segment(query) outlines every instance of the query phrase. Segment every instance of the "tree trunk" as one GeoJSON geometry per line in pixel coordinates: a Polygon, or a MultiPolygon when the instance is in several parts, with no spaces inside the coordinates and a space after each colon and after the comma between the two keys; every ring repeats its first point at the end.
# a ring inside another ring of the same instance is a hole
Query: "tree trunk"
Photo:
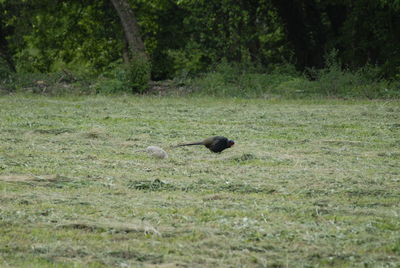
{"type": "Polygon", "coordinates": [[[145,51],[145,47],[140,35],[140,31],[134,13],[127,0],[111,0],[112,3],[118,14],[122,24],[126,41],[128,45],[130,53],[131,53],[130,58],[131,60],[137,57],[143,57],[147,58],[145,51]]]}

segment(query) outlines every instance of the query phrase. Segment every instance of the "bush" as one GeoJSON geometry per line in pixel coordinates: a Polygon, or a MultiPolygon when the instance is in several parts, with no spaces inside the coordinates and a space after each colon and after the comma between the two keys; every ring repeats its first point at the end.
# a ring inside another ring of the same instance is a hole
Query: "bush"
{"type": "Polygon", "coordinates": [[[291,96],[297,94],[297,87],[292,86],[288,87],[286,83],[301,80],[301,81],[305,80],[298,72],[294,71],[294,67],[281,65],[274,68],[271,67],[270,70],[264,70],[259,68],[238,64],[230,64],[223,60],[214,70],[196,78],[191,81],[191,85],[197,89],[197,94],[217,96],[246,97],[270,97],[270,95],[279,96],[291,96]],[[290,70],[284,73],[283,69],[290,70]]]}
{"type": "Polygon", "coordinates": [[[209,64],[205,63],[204,60],[207,56],[205,52],[200,50],[196,47],[192,47],[187,50],[169,50],[167,55],[171,59],[173,68],[172,74],[176,77],[185,77],[185,78],[193,76],[205,71],[209,69],[209,64]]]}
{"type": "Polygon", "coordinates": [[[12,73],[12,72],[8,66],[7,62],[1,57],[0,58],[0,81],[2,81],[9,78],[12,73]]]}
{"type": "Polygon", "coordinates": [[[92,82],[94,78],[83,74],[79,74],[66,70],[50,73],[27,73],[23,72],[10,74],[7,79],[1,80],[0,87],[3,90],[7,92],[14,92],[35,93],[49,95],[64,95],[71,94],[76,95],[89,94],[93,93],[90,87],[91,80],[92,82]]]}
{"type": "Polygon", "coordinates": [[[117,62],[110,65],[109,71],[105,72],[99,76],[97,83],[94,86],[96,92],[100,93],[111,94],[123,92],[128,93],[142,93],[148,89],[148,85],[150,80],[150,75],[151,67],[147,60],[148,59],[139,58],[138,59],[129,64],[124,64],[117,62]]]}
{"type": "Polygon", "coordinates": [[[128,81],[129,85],[132,89],[133,94],[134,93],[142,93],[148,89],[148,87],[151,75],[151,67],[150,63],[148,59],[144,57],[137,57],[129,64],[128,69],[128,81]]]}
{"type": "Polygon", "coordinates": [[[325,59],[326,68],[314,72],[316,80],[311,84],[314,94],[337,97],[355,97],[378,98],[386,98],[399,97],[400,93],[397,86],[395,84],[383,79],[381,76],[381,70],[377,66],[367,65],[357,70],[346,69],[341,67],[341,63],[338,59],[336,50],[333,50],[329,53],[328,53],[325,59]]]}
{"type": "Polygon", "coordinates": [[[213,71],[204,74],[188,81],[191,87],[196,89],[197,94],[216,96],[243,97],[263,97],[268,98],[273,97],[298,98],[322,96],[347,98],[359,97],[366,98],[400,98],[400,82],[384,80],[380,75],[381,71],[379,67],[369,65],[357,70],[343,69],[337,55],[337,51],[333,50],[326,57],[326,68],[318,70],[307,70],[307,76],[296,71],[295,67],[290,64],[273,65],[264,70],[245,65],[228,63],[223,61],[215,67],[213,71]],[[312,80],[308,78],[312,76],[312,80]]]}

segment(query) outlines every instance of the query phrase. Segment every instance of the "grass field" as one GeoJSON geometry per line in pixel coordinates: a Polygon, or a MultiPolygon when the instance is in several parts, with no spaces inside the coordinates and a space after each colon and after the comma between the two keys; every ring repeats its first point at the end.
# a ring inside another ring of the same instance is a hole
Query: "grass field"
{"type": "Polygon", "coordinates": [[[74,97],[52,98],[37,96],[2,96],[0,100],[0,267],[322,267],[400,267],[400,101],[351,101],[329,100],[275,101],[232,99],[133,97],[74,97]],[[213,135],[223,135],[235,140],[236,145],[220,154],[213,154],[203,147],[169,148],[175,144],[200,140],[213,135]],[[157,159],[138,151],[150,145],[162,146],[169,154],[169,159],[157,159]]]}

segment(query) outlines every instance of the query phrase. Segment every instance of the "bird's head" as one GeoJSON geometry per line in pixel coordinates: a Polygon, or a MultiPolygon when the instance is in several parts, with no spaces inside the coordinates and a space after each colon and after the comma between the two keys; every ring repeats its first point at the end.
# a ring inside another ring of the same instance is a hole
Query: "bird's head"
{"type": "Polygon", "coordinates": [[[234,146],[235,142],[232,140],[228,140],[228,146],[230,147],[234,146]]]}

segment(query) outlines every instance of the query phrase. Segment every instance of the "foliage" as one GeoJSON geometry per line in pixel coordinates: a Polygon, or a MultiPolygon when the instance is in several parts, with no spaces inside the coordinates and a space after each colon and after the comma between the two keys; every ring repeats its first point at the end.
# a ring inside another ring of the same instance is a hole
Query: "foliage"
{"type": "Polygon", "coordinates": [[[153,80],[160,80],[173,77],[179,69],[181,67],[175,64],[175,58],[171,55],[170,51],[180,51],[187,41],[185,36],[187,33],[183,26],[183,21],[185,17],[189,16],[189,12],[178,5],[178,1],[160,0],[146,1],[148,0],[137,0],[132,2],[136,12],[141,29],[147,52],[150,56],[151,66],[151,75],[153,80]]]}
{"type": "Polygon", "coordinates": [[[400,98],[400,84],[394,81],[392,82],[382,79],[380,69],[375,66],[368,65],[355,71],[347,69],[342,69],[341,64],[337,56],[337,52],[333,50],[326,58],[326,64],[327,68],[321,69],[312,69],[307,72],[313,79],[311,80],[301,73],[295,70],[294,66],[290,64],[272,66],[268,69],[262,70],[253,69],[235,64],[230,64],[225,61],[218,65],[215,70],[193,79],[186,79],[186,83],[195,89],[196,94],[205,95],[239,97],[288,98],[299,98],[325,96],[348,98],[400,98]]]}
{"type": "Polygon", "coordinates": [[[218,96],[243,97],[267,97],[273,95],[284,95],[289,96],[290,92],[286,92],[278,88],[282,83],[293,80],[300,75],[296,72],[280,72],[284,69],[277,66],[277,70],[273,70],[268,73],[266,71],[254,69],[236,64],[230,64],[224,61],[216,66],[215,70],[207,73],[192,80],[191,83],[193,87],[197,88],[199,94],[218,96]]]}
{"type": "Polygon", "coordinates": [[[12,73],[12,72],[5,61],[5,60],[0,57],[0,81],[1,81],[8,78],[12,73]]]}
{"type": "Polygon", "coordinates": [[[125,92],[126,93],[142,93],[148,88],[148,84],[150,79],[150,66],[148,60],[140,58],[135,58],[137,59],[128,64],[125,64],[120,62],[116,62],[109,66],[109,70],[103,73],[99,78],[95,85],[93,86],[98,93],[103,93],[108,94],[125,92]]]}
{"type": "Polygon", "coordinates": [[[92,85],[94,78],[92,75],[79,72],[73,72],[66,69],[58,72],[48,73],[28,73],[10,74],[7,78],[0,81],[0,91],[4,91],[4,93],[37,93],[45,95],[57,96],[68,95],[86,95],[95,93],[92,85]]]}
{"type": "Polygon", "coordinates": [[[256,0],[250,1],[236,1],[230,0],[218,1],[214,0],[212,1],[179,1],[179,6],[188,11],[190,15],[184,18],[184,28],[189,34],[189,38],[183,50],[184,61],[189,62],[192,66],[187,70],[189,73],[210,70],[208,67],[212,66],[225,59],[229,62],[243,63],[262,64],[266,65],[280,61],[290,53],[283,42],[284,38],[283,29],[277,18],[270,3],[256,0]]]}
{"type": "Polygon", "coordinates": [[[265,91],[316,92],[330,95],[357,95],[366,90],[371,97],[384,96],[388,92],[396,92],[391,85],[400,79],[400,8],[397,0],[348,1],[336,0],[323,1],[257,0],[243,1],[225,0],[221,1],[167,0],[146,1],[142,0],[129,0],[135,11],[149,58],[149,64],[136,62],[129,67],[119,67],[111,74],[116,62],[122,62],[126,49],[121,23],[110,1],[63,1],[38,0],[22,1],[5,0],[0,2],[1,7],[0,32],[0,55],[10,55],[18,72],[57,72],[67,69],[99,76],[100,82],[99,91],[110,92],[142,92],[146,90],[145,79],[157,80],[176,78],[191,79],[209,84],[204,92],[223,95],[230,91],[234,95],[262,95],[265,91]],[[305,81],[303,75],[288,73],[279,75],[271,72],[277,65],[296,66],[297,71],[315,75],[314,81],[305,81]],[[231,71],[227,65],[243,68],[235,82],[229,81],[224,72],[231,71]],[[331,51],[336,51],[337,65],[330,65],[323,57],[331,51]],[[376,80],[367,79],[362,83],[363,75],[373,70],[377,72],[376,80]],[[313,85],[308,89],[299,89],[299,85],[309,85],[313,85]],[[224,84],[231,88],[223,88],[224,84]],[[350,90],[347,94],[342,90],[350,90]]]}
{"type": "Polygon", "coordinates": [[[381,74],[393,78],[400,73],[400,51],[399,47],[400,41],[400,6],[398,1],[394,0],[385,1],[379,0],[369,1],[367,5],[365,1],[357,1],[348,7],[348,13],[342,27],[343,34],[336,39],[338,43],[335,47],[341,49],[339,56],[343,63],[351,67],[361,67],[367,64],[379,65],[382,66],[381,74]]]}
{"type": "Polygon", "coordinates": [[[400,97],[399,83],[391,82],[382,79],[380,70],[378,67],[370,65],[366,65],[362,68],[358,69],[355,71],[348,69],[342,69],[342,64],[339,59],[337,50],[333,50],[328,54],[326,55],[325,62],[326,69],[316,70],[315,77],[315,83],[310,83],[316,93],[329,96],[352,97],[383,98],[400,97]]]}
{"type": "Polygon", "coordinates": [[[151,65],[148,59],[144,57],[136,57],[133,61],[129,63],[128,70],[128,78],[129,84],[132,89],[133,93],[141,93],[145,91],[148,87],[148,84],[150,80],[151,72],[151,65]]]}
{"type": "MultiPolygon", "coordinates": [[[[66,67],[75,67],[78,65],[94,70],[98,73],[106,69],[109,64],[121,57],[122,45],[120,39],[122,32],[116,23],[116,17],[109,5],[108,1],[95,1],[89,5],[79,1],[59,1],[61,2],[49,1],[34,5],[22,6],[21,15],[26,18],[23,25],[17,27],[27,27],[27,32],[18,40],[11,42],[13,48],[16,52],[15,57],[17,68],[20,72],[32,72],[37,71],[42,72],[57,71],[61,68],[66,67]]],[[[11,21],[8,23],[15,23],[11,21]]]]}

